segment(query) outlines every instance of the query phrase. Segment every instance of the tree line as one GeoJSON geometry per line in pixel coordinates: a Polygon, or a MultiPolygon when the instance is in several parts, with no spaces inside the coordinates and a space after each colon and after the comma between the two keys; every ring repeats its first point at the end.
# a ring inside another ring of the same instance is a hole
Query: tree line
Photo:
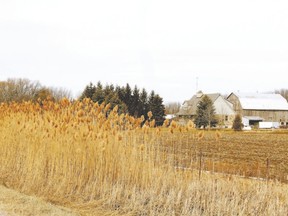
{"type": "MultiPolygon", "coordinates": [[[[96,85],[91,83],[86,86],[79,99],[90,98],[92,101],[100,103],[110,103],[112,108],[118,104],[119,112],[128,114],[135,117],[141,117],[142,115],[147,119],[149,118],[147,114],[150,110],[153,114],[153,119],[155,119],[156,125],[162,125],[164,121],[165,111],[165,107],[163,104],[163,99],[152,90],[149,94],[144,88],[140,90],[137,86],[132,89],[128,83],[124,86],[105,85],[104,87],[99,81],[96,85]]],[[[14,101],[16,102],[29,101],[40,102],[48,98],[54,101],[58,101],[65,97],[69,99],[72,99],[70,92],[62,88],[54,88],[42,86],[38,81],[31,81],[27,79],[23,79],[9,79],[6,81],[0,81],[0,103],[5,102],[10,102],[14,101]]],[[[196,127],[202,127],[213,126],[217,124],[217,120],[215,117],[215,109],[210,100],[206,98],[199,103],[195,121],[196,127]]],[[[171,103],[166,105],[166,113],[177,113],[180,107],[180,103],[171,103]]],[[[280,89],[273,92],[278,93],[288,100],[288,89],[280,89]]]]}
{"type": "Polygon", "coordinates": [[[54,101],[58,101],[65,97],[69,99],[71,99],[71,93],[68,91],[62,88],[58,88],[46,87],[42,85],[37,81],[32,81],[28,79],[24,79],[18,78],[20,79],[9,79],[6,81],[0,81],[0,103],[5,102],[10,102],[15,101],[13,102],[32,101],[40,101],[44,100],[48,98],[54,101]]]}
{"type": "MultiPolygon", "coordinates": [[[[152,90],[149,94],[144,88],[140,90],[136,85],[133,89],[128,85],[120,87],[121,86],[107,85],[103,86],[99,81],[96,86],[91,83],[86,86],[79,99],[90,98],[93,102],[97,102],[100,104],[104,102],[107,104],[110,103],[111,107],[118,105],[119,111],[121,113],[127,113],[132,116],[137,117],[141,117],[142,115],[147,119],[149,118],[147,114],[150,110],[153,115],[152,119],[155,119],[156,125],[162,125],[164,121],[165,111],[165,107],[163,104],[163,99],[152,90]]],[[[54,88],[42,86],[38,81],[32,81],[28,79],[20,79],[9,79],[5,81],[0,81],[0,103],[5,102],[7,103],[12,102],[20,102],[27,101],[40,102],[47,99],[54,101],[58,101],[65,97],[72,100],[71,93],[65,89],[59,88],[54,88]]]]}
{"type": "Polygon", "coordinates": [[[120,113],[127,113],[132,116],[137,117],[145,116],[145,120],[149,118],[147,112],[151,111],[153,115],[152,119],[155,119],[156,126],[162,125],[164,121],[165,111],[165,107],[163,103],[163,99],[157,94],[152,90],[149,94],[144,87],[141,91],[137,86],[132,89],[128,83],[124,86],[115,86],[112,84],[103,86],[100,81],[95,85],[92,83],[86,86],[84,90],[79,99],[82,100],[85,98],[90,98],[93,102],[97,102],[100,104],[104,102],[107,104],[110,103],[112,108],[118,104],[118,109],[120,113]]]}

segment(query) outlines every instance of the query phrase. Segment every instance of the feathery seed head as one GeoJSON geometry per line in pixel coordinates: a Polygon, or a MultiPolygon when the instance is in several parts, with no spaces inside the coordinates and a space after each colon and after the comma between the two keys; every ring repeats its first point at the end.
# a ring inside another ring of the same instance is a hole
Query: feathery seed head
{"type": "Polygon", "coordinates": [[[118,108],[119,108],[117,104],[113,109],[113,112],[116,113],[118,112],[118,108]]]}
{"type": "Polygon", "coordinates": [[[198,141],[202,140],[204,137],[204,132],[202,131],[198,133],[198,141]]]}
{"type": "Polygon", "coordinates": [[[175,129],[176,127],[177,129],[177,124],[173,119],[170,125],[171,127],[175,129]]]}
{"type": "Polygon", "coordinates": [[[153,111],[149,111],[147,114],[148,118],[151,119],[153,115],[152,112],[153,111]]]}
{"type": "Polygon", "coordinates": [[[194,128],[195,128],[195,125],[194,124],[190,119],[187,124],[187,128],[190,130],[194,128]]]}
{"type": "Polygon", "coordinates": [[[162,127],[163,126],[164,127],[168,127],[170,122],[169,121],[167,118],[163,123],[162,127]]]}
{"type": "Polygon", "coordinates": [[[104,111],[106,112],[110,109],[111,105],[109,102],[105,107],[104,111]]]}
{"type": "Polygon", "coordinates": [[[222,136],[222,134],[217,130],[215,134],[215,138],[217,142],[222,136]]]}
{"type": "Polygon", "coordinates": [[[151,128],[155,127],[155,125],[156,123],[154,118],[149,124],[149,125],[151,128]]]}
{"type": "Polygon", "coordinates": [[[142,116],[140,118],[141,122],[145,121],[145,119],[144,115],[140,115],[142,116]]]}

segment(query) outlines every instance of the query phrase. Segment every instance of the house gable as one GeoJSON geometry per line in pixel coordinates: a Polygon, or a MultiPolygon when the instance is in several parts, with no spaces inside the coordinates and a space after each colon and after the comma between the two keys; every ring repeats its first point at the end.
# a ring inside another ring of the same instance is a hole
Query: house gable
{"type": "MultiPolygon", "coordinates": [[[[211,100],[212,101],[215,108],[215,111],[216,115],[233,115],[235,114],[232,104],[224,98],[218,93],[214,93],[216,94],[206,94],[211,100]]],[[[197,107],[198,104],[201,100],[204,94],[201,92],[195,95],[189,100],[184,102],[180,108],[180,110],[178,114],[176,115],[181,116],[194,116],[196,115],[197,107]]]]}
{"type": "Polygon", "coordinates": [[[233,105],[221,96],[217,98],[213,104],[215,108],[215,113],[218,115],[235,115],[235,112],[233,108],[233,105]]]}

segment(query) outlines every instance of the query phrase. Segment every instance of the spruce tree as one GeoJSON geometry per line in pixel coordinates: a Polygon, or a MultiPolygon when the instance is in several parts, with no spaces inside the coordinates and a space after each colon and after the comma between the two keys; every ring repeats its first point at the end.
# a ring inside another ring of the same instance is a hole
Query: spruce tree
{"type": "Polygon", "coordinates": [[[104,102],[105,100],[105,94],[103,88],[103,87],[100,81],[97,84],[95,91],[92,98],[93,102],[98,102],[100,104],[104,102]]]}
{"type": "Polygon", "coordinates": [[[118,111],[119,113],[123,113],[127,112],[127,107],[125,103],[119,99],[118,95],[116,91],[111,91],[107,94],[105,94],[105,96],[104,100],[106,104],[110,103],[111,107],[110,109],[113,109],[117,104],[118,106],[118,111]]]}
{"type": "Polygon", "coordinates": [[[120,100],[124,102],[125,96],[125,88],[124,87],[116,86],[116,89],[115,90],[120,100]]]}
{"type": "Polygon", "coordinates": [[[139,89],[135,86],[132,93],[131,112],[132,115],[136,117],[140,117],[141,110],[140,97],[139,89]]]}
{"type": "Polygon", "coordinates": [[[133,115],[132,102],[132,91],[130,86],[127,82],[124,92],[124,97],[123,102],[127,105],[129,114],[132,115],[133,115]]]}
{"type": "Polygon", "coordinates": [[[205,94],[198,104],[197,107],[195,120],[194,122],[198,128],[202,127],[203,125],[204,129],[208,126],[210,126],[208,127],[214,126],[217,124],[217,120],[215,114],[215,108],[214,108],[212,100],[206,95],[205,94]]]}
{"type": "Polygon", "coordinates": [[[147,113],[152,110],[153,115],[153,119],[155,119],[156,125],[162,125],[164,121],[165,111],[165,107],[163,103],[163,99],[157,94],[153,90],[150,94],[148,98],[148,92],[143,88],[140,93],[140,91],[136,85],[132,91],[128,82],[125,87],[116,86],[116,88],[112,85],[106,85],[104,88],[101,83],[102,82],[98,82],[96,86],[91,83],[88,85],[86,87],[82,94],[81,99],[83,99],[86,97],[91,98],[93,102],[97,102],[100,104],[104,102],[107,104],[110,103],[112,108],[118,104],[119,109],[119,113],[127,113],[133,116],[138,117],[143,115],[145,119],[148,119],[147,113]]]}
{"type": "Polygon", "coordinates": [[[83,100],[85,98],[90,98],[92,100],[94,94],[96,90],[95,84],[94,86],[90,81],[90,84],[86,86],[83,92],[80,97],[80,100],[83,100]]]}
{"type": "Polygon", "coordinates": [[[140,94],[140,107],[141,107],[139,115],[142,116],[142,114],[145,118],[145,119],[147,118],[147,114],[149,110],[148,109],[148,95],[147,91],[143,88],[140,94]]]}
{"type": "Polygon", "coordinates": [[[149,102],[148,100],[149,107],[149,111],[152,111],[153,116],[152,119],[155,119],[155,122],[157,126],[158,126],[162,125],[165,119],[164,117],[165,115],[165,107],[163,103],[163,99],[157,94],[156,95],[154,91],[152,91],[149,97],[149,102]]]}

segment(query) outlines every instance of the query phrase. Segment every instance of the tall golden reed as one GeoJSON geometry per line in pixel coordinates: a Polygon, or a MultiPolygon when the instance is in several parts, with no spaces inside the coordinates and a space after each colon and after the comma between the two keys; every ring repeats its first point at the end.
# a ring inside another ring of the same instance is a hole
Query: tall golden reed
{"type": "MultiPolygon", "coordinates": [[[[171,122],[169,130],[164,129],[169,123],[165,123],[163,129],[154,129],[155,123],[152,119],[153,113],[148,114],[150,120],[144,123],[144,118],[135,118],[123,114],[119,115],[117,106],[112,109],[109,104],[103,104],[94,103],[88,99],[74,102],[64,99],[58,103],[47,100],[41,104],[31,102],[4,104],[0,104],[0,183],[28,194],[33,194],[55,203],[67,206],[75,209],[84,215],[111,214],[148,215],[233,215],[265,214],[287,212],[288,208],[287,204],[288,198],[287,188],[277,184],[267,186],[257,182],[248,182],[244,180],[232,180],[203,174],[200,182],[193,170],[181,170],[177,169],[186,161],[178,156],[183,146],[177,146],[179,139],[188,139],[193,131],[175,130],[179,127],[176,122],[171,122]]],[[[203,139],[205,132],[201,131],[196,137],[196,141],[203,139]]],[[[191,125],[186,127],[192,129],[191,125]]]]}

